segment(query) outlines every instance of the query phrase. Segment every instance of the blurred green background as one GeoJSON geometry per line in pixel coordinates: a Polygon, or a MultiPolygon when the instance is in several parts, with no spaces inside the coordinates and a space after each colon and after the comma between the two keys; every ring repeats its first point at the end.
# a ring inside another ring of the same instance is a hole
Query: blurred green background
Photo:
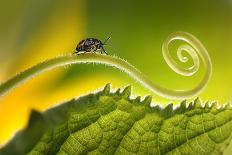
{"type": "MultiPolygon", "coordinates": [[[[175,31],[186,31],[196,36],[204,45],[208,51],[213,63],[213,73],[208,85],[200,96],[203,101],[210,100],[215,100],[224,103],[231,100],[232,86],[232,46],[231,42],[232,38],[232,0],[197,0],[191,1],[177,0],[173,1],[169,0],[116,0],[100,0],[96,1],[92,0],[18,0],[0,1],[0,81],[4,81],[19,72],[37,63],[49,58],[73,52],[78,42],[82,39],[88,37],[95,37],[103,40],[110,36],[109,44],[106,48],[107,52],[112,55],[116,55],[126,60],[136,67],[154,81],[164,87],[172,89],[186,89],[191,88],[198,84],[204,73],[204,69],[202,66],[197,74],[191,77],[183,77],[173,72],[167,65],[163,59],[161,49],[162,43],[168,35],[175,31]]],[[[107,83],[112,83],[113,88],[122,87],[129,85],[133,85],[133,95],[143,95],[152,94],[146,88],[142,88],[140,84],[116,69],[102,65],[90,64],[84,64],[80,65],[74,65],[70,67],[57,69],[39,76],[17,88],[0,100],[0,144],[4,144],[13,134],[16,130],[25,126],[31,109],[33,108],[41,111],[55,105],[60,102],[94,91],[102,87],[107,83]]],[[[155,103],[166,104],[170,102],[178,102],[162,98],[153,94],[155,103]]],[[[176,51],[172,51],[174,58],[176,51]]],[[[190,61],[187,65],[191,65],[190,61]]]]}

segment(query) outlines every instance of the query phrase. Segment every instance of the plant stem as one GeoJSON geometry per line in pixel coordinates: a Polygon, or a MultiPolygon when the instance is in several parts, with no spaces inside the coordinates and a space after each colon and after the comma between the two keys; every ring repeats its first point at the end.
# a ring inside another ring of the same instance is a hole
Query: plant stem
{"type": "Polygon", "coordinates": [[[199,94],[207,84],[211,75],[212,66],[210,58],[206,50],[202,44],[192,35],[185,32],[175,32],[171,36],[167,38],[163,45],[163,55],[168,65],[176,72],[182,75],[186,76],[190,76],[198,70],[199,66],[198,54],[193,54],[194,52],[198,53],[201,57],[204,64],[206,68],[206,72],[204,77],[200,83],[195,87],[191,89],[187,90],[172,90],[165,88],[161,87],[155,83],[154,83],[149,79],[142,73],[137,69],[129,63],[122,59],[115,56],[112,56],[94,53],[86,53],[78,55],[69,55],[57,57],[43,62],[32,67],[20,73],[14,77],[5,82],[0,85],[0,96],[2,96],[15,87],[27,80],[38,74],[51,69],[58,67],[72,64],[89,63],[97,63],[115,67],[123,71],[136,80],[141,83],[141,85],[147,88],[151,91],[157,95],[167,98],[174,99],[186,99],[194,96],[199,94]],[[188,60],[182,56],[181,52],[186,51],[192,56],[195,66],[191,67],[187,69],[184,69],[180,67],[172,60],[170,55],[169,55],[167,46],[172,40],[177,39],[185,41],[194,47],[193,48],[188,45],[182,46],[178,49],[178,57],[182,62],[186,62],[188,60]]]}

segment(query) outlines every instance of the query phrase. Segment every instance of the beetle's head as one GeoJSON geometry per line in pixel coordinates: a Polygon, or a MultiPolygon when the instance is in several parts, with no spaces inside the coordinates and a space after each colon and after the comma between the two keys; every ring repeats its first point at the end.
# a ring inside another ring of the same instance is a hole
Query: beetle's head
{"type": "Polygon", "coordinates": [[[77,46],[76,49],[78,51],[82,51],[82,47],[81,46],[77,46]]]}

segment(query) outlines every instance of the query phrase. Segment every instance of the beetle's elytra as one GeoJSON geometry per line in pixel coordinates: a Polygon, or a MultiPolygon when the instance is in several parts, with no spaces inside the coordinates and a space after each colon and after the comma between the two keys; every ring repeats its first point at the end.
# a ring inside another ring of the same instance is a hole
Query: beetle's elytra
{"type": "Polygon", "coordinates": [[[93,38],[87,38],[83,40],[81,40],[78,44],[76,48],[76,52],[73,53],[82,54],[80,53],[95,52],[100,51],[101,54],[105,53],[106,55],[107,53],[104,49],[104,45],[106,45],[106,43],[110,37],[108,37],[104,42],[103,44],[99,39],[93,38]]]}

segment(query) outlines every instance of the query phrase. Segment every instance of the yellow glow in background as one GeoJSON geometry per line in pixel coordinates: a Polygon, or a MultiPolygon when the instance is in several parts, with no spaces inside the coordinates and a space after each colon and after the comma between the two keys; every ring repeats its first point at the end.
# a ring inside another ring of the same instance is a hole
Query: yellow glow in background
{"type": "MultiPolygon", "coordinates": [[[[46,59],[60,55],[73,52],[78,42],[82,39],[88,37],[95,37],[103,40],[109,36],[111,36],[109,43],[113,47],[106,47],[108,53],[117,55],[126,60],[135,66],[155,82],[162,86],[174,89],[182,89],[194,87],[201,79],[204,69],[203,67],[196,76],[186,78],[176,74],[168,68],[163,59],[161,51],[161,46],[164,39],[171,33],[178,30],[186,31],[196,36],[205,46],[208,50],[212,60],[213,66],[213,75],[207,87],[200,96],[204,100],[216,100],[222,103],[227,102],[231,96],[232,88],[232,64],[231,60],[232,56],[232,46],[231,42],[232,38],[232,2],[228,0],[217,2],[207,1],[203,1],[186,2],[182,0],[167,3],[162,1],[150,1],[146,0],[142,1],[132,0],[125,1],[121,0],[117,1],[109,0],[96,1],[86,0],[60,0],[38,1],[34,0],[30,1],[20,0],[15,2],[12,7],[12,2],[1,2],[0,8],[2,20],[0,24],[0,80],[4,81],[19,72],[46,59]]],[[[110,82],[114,88],[123,87],[129,84],[133,86],[133,93],[139,95],[143,96],[151,93],[136,82],[123,73],[109,67],[89,64],[91,65],[75,65],[68,68],[60,68],[40,75],[25,83],[0,99],[0,145],[5,143],[19,129],[25,127],[31,109],[42,111],[59,103],[87,93],[92,92],[110,82]]],[[[154,94],[153,102],[164,104],[172,101],[165,99],[159,97],[154,94]]],[[[173,54],[175,58],[175,50],[173,54]]]]}

